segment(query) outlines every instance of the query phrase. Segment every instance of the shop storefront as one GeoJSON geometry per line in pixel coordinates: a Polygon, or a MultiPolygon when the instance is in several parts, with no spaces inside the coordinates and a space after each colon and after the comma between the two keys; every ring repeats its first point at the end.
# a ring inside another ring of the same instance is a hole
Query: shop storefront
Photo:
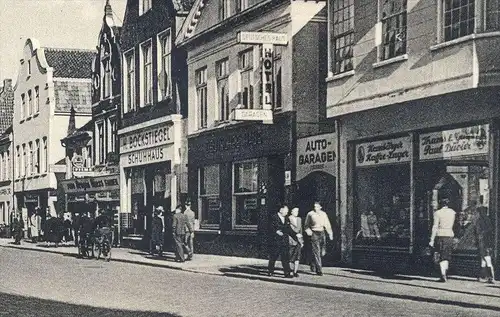
{"type": "Polygon", "coordinates": [[[120,132],[120,154],[121,194],[120,233],[124,244],[140,247],[148,246],[148,234],[153,211],[156,207],[161,206],[167,212],[174,209],[179,202],[180,188],[179,184],[183,147],[183,122],[180,115],[172,115],[169,121],[167,117],[155,124],[149,123],[146,127],[133,129],[127,128],[120,132]]]}
{"type": "Polygon", "coordinates": [[[73,214],[73,215],[85,212],[94,212],[96,215],[98,210],[114,211],[112,213],[117,215],[120,208],[119,193],[119,175],[115,174],[107,175],[91,177],[77,178],[60,181],[65,195],[65,200],[66,202],[65,211],[73,214]]]}
{"type": "Polygon", "coordinates": [[[346,173],[345,194],[349,198],[342,211],[343,224],[342,229],[344,237],[343,243],[344,259],[349,259],[354,265],[369,268],[390,268],[397,271],[419,270],[426,271],[432,270],[432,264],[424,254],[430,238],[433,222],[433,214],[442,198],[449,198],[450,206],[457,212],[454,229],[456,240],[452,270],[455,274],[474,275],[478,266],[476,242],[474,231],[474,222],[477,206],[486,207],[493,224],[497,223],[497,202],[498,138],[498,125],[496,120],[488,118],[498,117],[498,113],[492,113],[486,93],[475,104],[477,113],[474,117],[485,116],[472,121],[466,119],[468,112],[460,113],[461,106],[455,106],[442,98],[438,104],[414,102],[414,108],[403,115],[398,111],[403,104],[386,110],[376,110],[342,119],[347,160],[340,168],[340,173],[346,173]],[[386,130],[389,134],[378,133],[375,137],[359,137],[381,127],[363,120],[370,112],[372,116],[383,117],[385,122],[397,122],[386,130]],[[420,124],[410,116],[415,113],[422,114],[420,124]],[[442,115],[454,107],[455,114],[447,118],[442,115]],[[355,130],[361,126],[362,122],[366,123],[365,130],[355,130]]]}
{"type": "Polygon", "coordinates": [[[10,181],[7,181],[8,184],[0,187],[0,224],[6,224],[6,225],[10,224],[10,216],[13,196],[12,195],[12,185],[10,181]]]}
{"type": "Polygon", "coordinates": [[[194,208],[198,213],[199,227],[195,241],[200,252],[214,254],[262,256],[266,254],[269,216],[278,211],[280,203],[290,200],[290,193],[285,184],[285,174],[290,174],[294,163],[292,159],[293,123],[293,115],[289,114],[276,115],[273,125],[265,125],[258,123],[242,123],[191,136],[188,140],[189,154],[189,194],[194,208]]]}

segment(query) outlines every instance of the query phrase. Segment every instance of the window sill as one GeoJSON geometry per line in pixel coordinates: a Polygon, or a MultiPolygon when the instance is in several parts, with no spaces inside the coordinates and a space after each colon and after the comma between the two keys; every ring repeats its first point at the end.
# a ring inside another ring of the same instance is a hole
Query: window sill
{"type": "Polygon", "coordinates": [[[29,121],[33,118],[30,116],[26,118],[25,121],[29,121]]]}
{"type": "Polygon", "coordinates": [[[255,226],[255,229],[247,227],[241,228],[236,226],[232,231],[228,231],[224,232],[225,235],[242,236],[254,236],[258,235],[257,226],[255,226]]]}
{"type": "Polygon", "coordinates": [[[205,234],[209,234],[220,235],[221,233],[222,232],[218,229],[206,228],[201,228],[197,230],[195,230],[195,233],[205,234]]]}
{"type": "Polygon", "coordinates": [[[431,52],[432,51],[436,51],[445,48],[460,44],[466,42],[477,39],[484,38],[496,37],[500,37],[500,31],[491,31],[493,32],[477,33],[471,34],[466,36],[445,42],[434,45],[430,47],[431,52]]]}
{"type": "Polygon", "coordinates": [[[430,47],[430,51],[435,51],[467,42],[472,40],[484,38],[499,37],[500,37],[500,31],[491,31],[493,32],[477,33],[471,34],[466,36],[445,42],[434,45],[430,47]]]}
{"type": "Polygon", "coordinates": [[[355,75],[355,70],[351,70],[346,72],[334,75],[332,74],[334,73],[329,73],[329,75],[326,79],[325,81],[327,82],[331,82],[337,80],[355,75]]]}
{"type": "Polygon", "coordinates": [[[392,58],[375,63],[372,64],[372,67],[375,68],[379,68],[384,66],[389,65],[400,62],[407,61],[408,59],[408,54],[404,54],[392,58]]]}
{"type": "Polygon", "coordinates": [[[20,125],[21,124],[25,122],[25,119],[21,119],[20,121],[20,125]]]}
{"type": "Polygon", "coordinates": [[[33,113],[33,118],[35,118],[39,116],[39,112],[38,112],[34,114],[33,113]]]}

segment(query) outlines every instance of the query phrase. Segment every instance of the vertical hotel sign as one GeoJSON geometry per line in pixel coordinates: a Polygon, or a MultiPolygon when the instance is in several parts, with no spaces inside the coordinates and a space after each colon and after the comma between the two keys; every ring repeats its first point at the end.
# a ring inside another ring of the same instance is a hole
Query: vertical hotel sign
{"type": "Polygon", "coordinates": [[[412,149],[411,136],[387,140],[370,142],[356,145],[356,167],[374,166],[407,162],[411,161],[412,149]]]}
{"type": "Polygon", "coordinates": [[[478,125],[455,129],[435,132],[420,135],[419,140],[419,148],[420,152],[419,156],[420,160],[444,159],[457,157],[481,155],[487,155],[489,148],[489,124],[484,124],[482,125],[478,125]]]}
{"type": "Polygon", "coordinates": [[[274,48],[273,44],[262,44],[262,54],[263,58],[262,65],[262,108],[265,110],[272,110],[273,96],[273,64],[274,48]]]}

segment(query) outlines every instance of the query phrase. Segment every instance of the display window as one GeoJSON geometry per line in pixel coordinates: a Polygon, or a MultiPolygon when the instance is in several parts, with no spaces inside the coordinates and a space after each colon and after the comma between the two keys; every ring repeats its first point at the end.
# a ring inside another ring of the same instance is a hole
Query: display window
{"type": "Polygon", "coordinates": [[[364,143],[356,145],[356,166],[353,177],[354,185],[354,246],[409,247],[411,235],[411,162],[412,144],[410,136],[406,137],[364,143]]]}
{"type": "Polygon", "coordinates": [[[211,165],[199,169],[199,199],[201,227],[210,228],[218,228],[220,223],[220,205],[219,188],[220,176],[219,165],[211,165]]]}
{"type": "Polygon", "coordinates": [[[485,207],[492,218],[490,210],[490,174],[491,170],[489,164],[489,125],[486,124],[422,134],[419,137],[420,150],[416,176],[416,197],[417,223],[423,223],[421,231],[417,233],[421,238],[423,245],[429,238],[433,223],[433,214],[439,207],[439,201],[445,197],[450,201],[449,206],[456,212],[454,229],[455,241],[455,249],[458,253],[476,250],[475,222],[478,207],[485,207]]]}
{"type": "Polygon", "coordinates": [[[258,201],[258,161],[255,160],[234,163],[233,168],[233,226],[236,228],[241,227],[239,228],[257,229],[260,216],[260,209],[258,201]]]}

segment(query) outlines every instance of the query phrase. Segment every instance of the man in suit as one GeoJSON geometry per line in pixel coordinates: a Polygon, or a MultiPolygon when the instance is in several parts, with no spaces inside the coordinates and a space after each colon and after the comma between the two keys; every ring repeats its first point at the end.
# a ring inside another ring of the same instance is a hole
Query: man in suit
{"type": "Polygon", "coordinates": [[[287,217],[288,211],[288,206],[282,206],[277,214],[272,215],[271,219],[269,255],[268,276],[273,276],[275,265],[276,260],[280,257],[284,271],[285,278],[292,278],[291,270],[289,260],[289,237],[296,239],[296,235],[291,228],[289,220],[287,217]]]}
{"type": "Polygon", "coordinates": [[[174,238],[175,244],[176,262],[185,262],[184,252],[185,242],[186,233],[190,235],[194,230],[186,215],[182,213],[182,208],[180,205],[176,207],[172,222],[172,230],[174,238]]]}

